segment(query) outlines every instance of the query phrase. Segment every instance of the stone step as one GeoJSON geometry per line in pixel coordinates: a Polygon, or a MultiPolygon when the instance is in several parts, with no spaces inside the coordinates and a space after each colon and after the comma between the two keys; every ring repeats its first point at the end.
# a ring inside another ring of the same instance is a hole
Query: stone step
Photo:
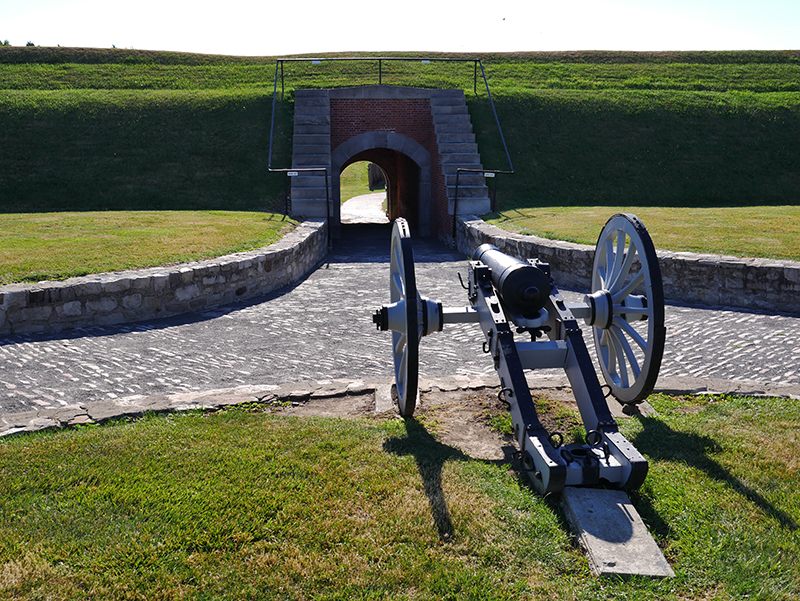
{"type": "Polygon", "coordinates": [[[314,167],[325,168],[330,166],[331,161],[330,154],[324,155],[304,155],[293,155],[292,161],[293,163],[293,167],[314,167]]]}
{"type": "Polygon", "coordinates": [[[293,155],[319,155],[330,154],[330,145],[325,143],[319,144],[301,144],[295,143],[293,147],[293,155]]]}
{"type": "Polygon", "coordinates": [[[483,171],[482,165],[479,163],[468,164],[446,163],[442,166],[446,177],[450,176],[455,177],[457,173],[458,169],[466,169],[471,171],[461,173],[461,178],[479,176],[481,175],[470,172],[473,170],[478,170],[483,171]]]}
{"type": "Polygon", "coordinates": [[[295,98],[295,113],[300,112],[305,112],[306,109],[310,107],[317,109],[321,108],[328,112],[330,103],[329,98],[320,96],[316,97],[310,97],[303,95],[295,98]]]}
{"type": "Polygon", "coordinates": [[[324,135],[330,138],[330,124],[301,124],[295,123],[293,131],[294,135],[324,135]]]}
{"type": "Polygon", "coordinates": [[[295,134],[293,137],[293,141],[294,145],[328,145],[330,141],[330,133],[325,134],[295,134]]]}
{"type": "Polygon", "coordinates": [[[324,199],[296,199],[292,198],[292,212],[293,216],[324,218],[327,217],[328,212],[326,200],[324,199]]]}
{"type": "MultiPolygon", "coordinates": [[[[488,187],[484,185],[465,185],[459,182],[458,191],[458,195],[459,199],[464,198],[475,198],[488,197],[488,187]]],[[[447,194],[448,198],[455,198],[456,185],[447,185],[447,194]]]]}
{"type": "Polygon", "coordinates": [[[299,188],[304,187],[309,188],[318,188],[324,191],[325,187],[325,175],[320,172],[303,172],[297,176],[292,178],[292,188],[299,188]]]}
{"type": "Polygon", "coordinates": [[[453,133],[445,132],[437,132],[437,140],[438,144],[462,144],[466,143],[471,144],[475,144],[475,135],[471,130],[468,132],[457,132],[453,133]]]}
{"type": "Polygon", "coordinates": [[[440,146],[440,153],[443,164],[458,164],[459,167],[474,168],[480,169],[480,157],[476,152],[470,153],[463,153],[443,152],[440,146]]]}
{"type": "Polygon", "coordinates": [[[292,186],[291,191],[291,198],[294,200],[326,200],[325,186],[305,187],[292,186]]]}
{"type": "MultiPolygon", "coordinates": [[[[469,215],[467,214],[483,215],[491,211],[491,201],[488,196],[477,198],[463,198],[459,195],[457,210],[457,215],[469,215]]],[[[453,214],[455,207],[455,202],[451,197],[448,201],[448,210],[449,214],[453,214]]]]}
{"type": "Polygon", "coordinates": [[[457,114],[451,113],[434,115],[434,121],[435,125],[456,124],[467,124],[471,127],[471,122],[468,112],[463,112],[465,113],[457,114]]]}
{"type": "Polygon", "coordinates": [[[459,98],[454,97],[438,98],[430,98],[430,104],[433,110],[435,110],[444,107],[462,106],[466,106],[465,102],[463,97],[459,98]]]}
{"type": "Polygon", "coordinates": [[[468,121],[464,123],[442,123],[444,124],[435,123],[435,132],[437,135],[437,139],[440,134],[469,134],[474,135],[471,123],[468,121]]]}
{"type": "Polygon", "coordinates": [[[299,115],[299,117],[321,117],[330,118],[330,112],[327,107],[301,107],[302,110],[295,111],[295,121],[299,115]]]}
{"type": "Polygon", "coordinates": [[[323,115],[307,114],[302,113],[298,114],[294,114],[294,120],[295,126],[300,125],[326,125],[330,128],[330,115],[328,114],[323,115]]]}
{"type": "Polygon", "coordinates": [[[438,145],[440,153],[471,154],[478,154],[478,147],[477,143],[444,143],[440,142],[438,145]]]}
{"type": "MultiPolygon", "coordinates": [[[[458,184],[459,188],[466,186],[486,186],[486,178],[479,173],[462,173],[458,178],[458,184]]],[[[450,174],[449,173],[444,176],[444,182],[445,186],[451,186],[455,188],[456,182],[456,173],[450,174]]]]}
{"type": "Polygon", "coordinates": [[[301,90],[296,90],[295,95],[295,101],[299,98],[311,98],[320,97],[329,98],[329,90],[325,89],[303,89],[301,90]]]}
{"type": "Polygon", "coordinates": [[[463,103],[465,98],[463,90],[455,89],[450,89],[448,90],[436,90],[431,95],[431,104],[447,103],[455,101],[458,102],[463,103]]]}
{"type": "Polygon", "coordinates": [[[432,113],[437,121],[439,120],[440,116],[453,114],[464,115],[468,115],[468,109],[466,105],[462,104],[449,104],[447,105],[435,105],[431,106],[432,113]]]}

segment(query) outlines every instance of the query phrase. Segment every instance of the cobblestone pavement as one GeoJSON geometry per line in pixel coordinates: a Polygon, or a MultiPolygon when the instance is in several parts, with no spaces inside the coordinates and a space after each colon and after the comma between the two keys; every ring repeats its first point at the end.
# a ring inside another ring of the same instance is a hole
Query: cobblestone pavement
{"type": "MultiPolygon", "coordinates": [[[[388,225],[380,229],[351,226],[321,265],[303,281],[256,301],[176,318],[131,325],[77,330],[55,335],[22,335],[0,338],[0,415],[138,395],[170,394],[242,386],[344,378],[388,378],[393,373],[389,333],[376,331],[371,319],[373,309],[388,301],[388,225]]],[[[800,385],[800,317],[668,305],[667,312],[668,339],[661,374],[663,378],[684,376],[732,381],[744,380],[784,385],[800,385]]],[[[475,324],[458,324],[423,339],[420,350],[420,370],[422,377],[493,374],[491,362],[481,351],[482,338],[475,324]]],[[[459,284],[458,273],[467,274],[464,256],[432,241],[414,240],[414,250],[418,288],[423,295],[443,301],[444,306],[467,306],[466,294],[459,284]]],[[[568,300],[582,299],[582,293],[563,291],[568,300]]]]}

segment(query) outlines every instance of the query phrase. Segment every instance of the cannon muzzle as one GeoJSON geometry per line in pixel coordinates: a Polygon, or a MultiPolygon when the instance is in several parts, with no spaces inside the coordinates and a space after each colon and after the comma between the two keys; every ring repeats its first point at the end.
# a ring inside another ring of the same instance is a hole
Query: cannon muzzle
{"type": "Polygon", "coordinates": [[[549,297],[551,284],[549,276],[542,270],[535,266],[501,252],[496,246],[489,244],[483,244],[477,248],[473,255],[473,259],[482,262],[491,269],[493,284],[501,299],[508,309],[525,317],[535,317],[545,305],[549,297]]]}

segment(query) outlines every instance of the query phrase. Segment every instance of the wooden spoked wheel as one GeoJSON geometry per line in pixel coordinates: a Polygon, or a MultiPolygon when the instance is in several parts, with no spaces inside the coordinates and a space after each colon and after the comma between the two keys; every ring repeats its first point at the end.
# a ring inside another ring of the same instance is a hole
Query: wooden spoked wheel
{"type": "Polygon", "coordinates": [[[592,294],[585,299],[592,305],[592,316],[588,321],[593,327],[595,344],[602,374],[614,397],[623,403],[636,403],[645,399],[652,391],[656,383],[665,345],[664,299],[661,275],[654,246],[643,224],[635,215],[618,213],[608,220],[598,239],[592,273],[592,294]]]}

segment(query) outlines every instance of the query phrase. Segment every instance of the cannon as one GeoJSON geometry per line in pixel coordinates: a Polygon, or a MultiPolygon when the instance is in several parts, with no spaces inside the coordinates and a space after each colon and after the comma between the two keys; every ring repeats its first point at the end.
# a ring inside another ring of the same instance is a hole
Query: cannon
{"type": "Polygon", "coordinates": [[[418,398],[419,349],[421,339],[454,323],[478,323],[483,335],[483,351],[490,355],[499,378],[501,400],[509,406],[522,469],[527,473],[535,490],[542,494],[559,492],[568,486],[640,487],[647,473],[648,462],[620,432],[607,403],[610,395],[624,405],[641,402],[654,390],[665,342],[663,287],[655,249],[644,225],[632,214],[617,214],[610,218],[599,235],[592,269],[591,290],[581,302],[566,303],[552,279],[549,265],[535,258],[524,261],[507,255],[488,243],[477,247],[468,266],[468,306],[451,308],[417,293],[410,232],[404,219],[395,220],[392,231],[390,258],[390,304],[378,308],[372,316],[378,330],[391,331],[395,378],[394,392],[401,416],[412,417],[418,398]],[[565,444],[561,433],[547,432],[538,418],[524,370],[563,368],[569,381],[586,431],[585,441],[565,444]],[[605,384],[601,384],[577,320],[591,327],[600,371],[605,384]]]}

